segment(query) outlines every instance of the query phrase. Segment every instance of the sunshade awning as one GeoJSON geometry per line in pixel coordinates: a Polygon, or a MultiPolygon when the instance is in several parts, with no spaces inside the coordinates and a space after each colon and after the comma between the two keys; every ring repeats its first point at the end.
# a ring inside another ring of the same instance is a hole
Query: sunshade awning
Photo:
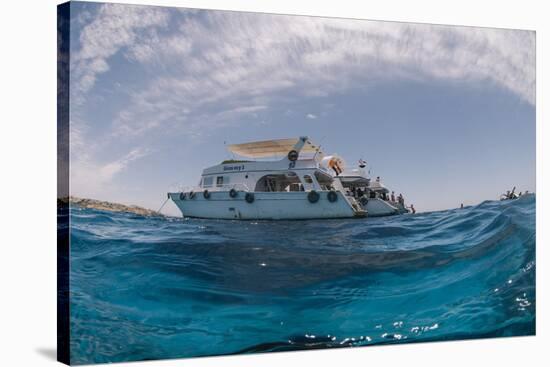
{"type": "MultiPolygon", "coordinates": [[[[262,158],[285,155],[295,147],[299,140],[299,138],[293,138],[289,139],[282,139],[261,141],[238,144],[233,144],[228,146],[229,151],[240,156],[250,158],[262,158]]],[[[317,145],[312,143],[308,139],[300,151],[302,153],[313,153],[320,152],[320,147],[317,145]]]]}

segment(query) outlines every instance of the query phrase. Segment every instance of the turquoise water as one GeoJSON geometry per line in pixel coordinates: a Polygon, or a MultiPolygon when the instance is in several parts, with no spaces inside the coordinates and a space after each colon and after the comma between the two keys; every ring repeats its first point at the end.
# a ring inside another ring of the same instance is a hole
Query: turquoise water
{"type": "Polygon", "coordinates": [[[535,195],[529,195],[514,201],[488,201],[469,208],[386,218],[334,220],[244,222],[171,218],[149,218],[128,214],[105,212],[71,207],[71,317],[71,361],[76,364],[306,349],[362,346],[380,344],[535,334],[535,195]]]}

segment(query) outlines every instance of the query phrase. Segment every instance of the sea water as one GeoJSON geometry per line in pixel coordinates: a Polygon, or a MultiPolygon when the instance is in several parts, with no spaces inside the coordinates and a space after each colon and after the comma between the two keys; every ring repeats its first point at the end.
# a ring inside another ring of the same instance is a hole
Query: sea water
{"type": "Polygon", "coordinates": [[[281,221],[236,221],[149,217],[70,207],[70,308],[71,362],[77,364],[275,351],[364,346],[380,344],[524,335],[535,334],[535,195],[528,195],[512,201],[487,201],[473,207],[395,217],[337,220],[281,221]]]}

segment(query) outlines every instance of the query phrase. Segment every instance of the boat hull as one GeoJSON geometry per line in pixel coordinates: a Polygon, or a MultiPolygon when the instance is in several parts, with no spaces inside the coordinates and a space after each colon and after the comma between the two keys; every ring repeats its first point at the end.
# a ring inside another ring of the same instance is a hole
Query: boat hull
{"type": "Polygon", "coordinates": [[[368,213],[369,217],[374,217],[389,216],[394,215],[401,214],[401,211],[395,206],[394,206],[388,202],[378,198],[369,199],[366,205],[366,209],[368,213]]]}
{"type": "Polygon", "coordinates": [[[239,191],[235,198],[231,197],[227,191],[215,191],[210,193],[210,198],[205,198],[202,192],[197,192],[192,200],[187,193],[183,199],[179,193],[168,193],[169,196],[180,210],[183,216],[196,218],[250,220],[258,219],[267,220],[350,218],[365,215],[355,210],[341,192],[337,192],[337,200],[333,202],[328,201],[328,191],[319,191],[319,200],[312,204],[308,199],[308,192],[254,192],[254,201],[250,203],[245,200],[246,192],[239,191]]]}

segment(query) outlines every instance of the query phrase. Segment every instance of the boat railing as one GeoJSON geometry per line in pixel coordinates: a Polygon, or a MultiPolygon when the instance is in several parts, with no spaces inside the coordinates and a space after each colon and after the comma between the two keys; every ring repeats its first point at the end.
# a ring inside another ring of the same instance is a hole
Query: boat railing
{"type": "Polygon", "coordinates": [[[209,187],[193,186],[184,186],[177,190],[179,192],[201,192],[205,190],[208,190],[213,192],[217,191],[221,191],[234,189],[238,191],[242,191],[249,192],[251,191],[246,184],[242,183],[227,183],[229,184],[213,185],[209,187]]]}
{"type": "Polygon", "coordinates": [[[215,188],[229,189],[234,189],[238,191],[244,191],[249,192],[251,191],[245,183],[233,183],[235,184],[227,183],[229,184],[216,185],[215,188]]]}

